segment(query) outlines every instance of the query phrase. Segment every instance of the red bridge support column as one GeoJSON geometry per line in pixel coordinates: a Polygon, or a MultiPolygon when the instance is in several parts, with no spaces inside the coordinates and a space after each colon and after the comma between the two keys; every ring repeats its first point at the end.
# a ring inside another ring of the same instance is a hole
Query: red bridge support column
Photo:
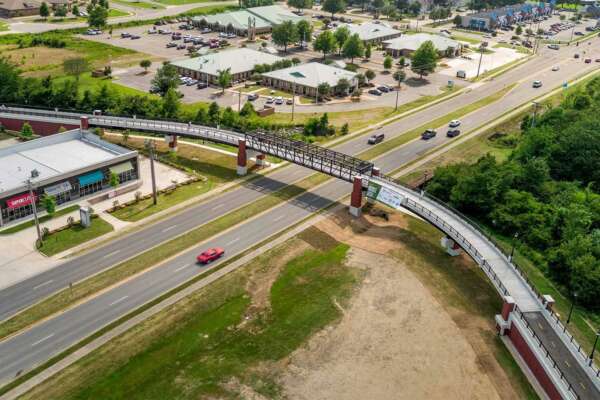
{"type": "Polygon", "coordinates": [[[357,217],[361,216],[362,198],[362,178],[358,177],[354,177],[353,186],[353,190],[351,196],[349,211],[352,216],[357,217]]]}
{"type": "Polygon", "coordinates": [[[174,135],[170,135],[168,144],[170,152],[176,152],[177,150],[177,139],[178,139],[177,135],[173,134],[174,135]]]}
{"type": "Polygon", "coordinates": [[[501,313],[502,314],[496,315],[496,326],[498,331],[501,336],[503,336],[508,333],[511,328],[510,322],[509,321],[510,315],[513,311],[515,307],[514,299],[510,296],[503,296],[503,303],[501,313]]]}
{"type": "Polygon", "coordinates": [[[255,164],[260,167],[263,166],[265,166],[265,154],[257,154],[256,157],[256,162],[255,164]]]}
{"type": "Polygon", "coordinates": [[[246,175],[247,171],[247,161],[246,142],[244,139],[240,139],[238,142],[237,169],[237,174],[241,176],[246,175]]]}
{"type": "Polygon", "coordinates": [[[88,117],[84,116],[81,116],[80,121],[80,129],[83,130],[88,130],[89,128],[89,122],[88,117]]]}
{"type": "Polygon", "coordinates": [[[380,176],[380,169],[377,167],[373,167],[371,173],[372,176],[376,176],[376,177],[380,176]]]}

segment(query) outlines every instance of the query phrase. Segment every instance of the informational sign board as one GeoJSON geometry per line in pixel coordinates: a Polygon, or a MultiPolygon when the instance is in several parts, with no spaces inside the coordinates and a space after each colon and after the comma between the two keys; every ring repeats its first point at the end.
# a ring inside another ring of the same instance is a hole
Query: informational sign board
{"type": "Polygon", "coordinates": [[[81,206],[80,209],[80,215],[81,225],[86,228],[90,226],[91,224],[91,219],[92,211],[90,207],[81,206]]]}
{"type": "Polygon", "coordinates": [[[371,199],[378,201],[386,205],[395,209],[400,209],[404,200],[404,197],[390,189],[386,187],[373,182],[369,182],[369,184],[366,196],[371,199]]]}

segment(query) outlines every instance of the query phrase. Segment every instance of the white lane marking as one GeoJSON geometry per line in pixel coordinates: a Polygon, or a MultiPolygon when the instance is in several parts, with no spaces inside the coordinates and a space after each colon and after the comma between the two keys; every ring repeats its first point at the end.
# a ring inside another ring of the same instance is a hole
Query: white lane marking
{"type": "Polygon", "coordinates": [[[127,298],[129,297],[126,295],[119,299],[114,301],[115,302],[110,303],[109,306],[112,306],[121,302],[127,298]]]}
{"type": "Polygon", "coordinates": [[[173,225],[171,226],[166,228],[162,230],[163,234],[165,232],[167,232],[177,227],[177,225],[173,225]]]}
{"type": "Polygon", "coordinates": [[[44,341],[49,339],[54,336],[54,333],[51,334],[31,344],[31,347],[35,346],[43,342],[44,341]]]}
{"type": "Polygon", "coordinates": [[[282,215],[278,217],[273,220],[275,222],[279,221],[284,218],[284,215],[282,215]]]}
{"type": "Polygon", "coordinates": [[[35,290],[39,288],[47,285],[53,282],[53,280],[48,280],[50,281],[47,281],[34,287],[33,286],[33,290],[35,290]]]}
{"type": "Polygon", "coordinates": [[[102,258],[107,258],[120,252],[120,250],[115,250],[117,251],[114,251],[110,253],[103,256],[102,258]]]}
{"type": "Polygon", "coordinates": [[[176,269],[175,270],[174,272],[177,272],[181,270],[190,266],[192,264],[186,264],[176,269]]]}
{"type": "Polygon", "coordinates": [[[222,203],[220,204],[219,204],[212,208],[211,210],[215,210],[224,206],[224,204],[222,203]]]}
{"type": "Polygon", "coordinates": [[[240,240],[239,236],[238,238],[232,240],[225,245],[228,246],[240,240]]]}

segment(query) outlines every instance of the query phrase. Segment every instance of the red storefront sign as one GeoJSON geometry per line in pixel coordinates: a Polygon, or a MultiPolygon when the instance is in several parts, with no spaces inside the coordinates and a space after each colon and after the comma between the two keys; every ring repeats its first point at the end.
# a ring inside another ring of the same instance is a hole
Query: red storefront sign
{"type": "MultiPolygon", "coordinates": [[[[24,194],[13,197],[7,200],[7,205],[10,209],[22,207],[32,204],[32,199],[29,193],[24,193],[24,194]]],[[[34,198],[37,202],[37,197],[34,193],[34,198]]]]}

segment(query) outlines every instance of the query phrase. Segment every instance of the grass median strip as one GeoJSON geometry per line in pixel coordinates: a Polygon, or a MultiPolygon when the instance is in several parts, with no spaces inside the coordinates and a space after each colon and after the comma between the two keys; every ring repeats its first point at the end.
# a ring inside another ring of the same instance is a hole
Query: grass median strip
{"type": "Polygon", "coordinates": [[[0,324],[0,338],[4,338],[30,326],[36,322],[48,317],[101,291],[151,267],[164,260],[209,238],[264,211],[303,193],[331,177],[321,174],[314,174],[294,184],[287,186],[278,191],[272,193],[249,205],[240,208],[141,254],[131,259],[81,282],[74,284],[71,290],[65,289],[34,305],[0,324]]]}
{"type": "Polygon", "coordinates": [[[437,127],[446,124],[452,120],[457,119],[499,100],[507,94],[516,84],[507,86],[498,92],[461,108],[457,110],[429,122],[406,133],[384,142],[369,149],[357,155],[362,159],[367,160],[373,159],[420,136],[425,129],[437,127]]]}

